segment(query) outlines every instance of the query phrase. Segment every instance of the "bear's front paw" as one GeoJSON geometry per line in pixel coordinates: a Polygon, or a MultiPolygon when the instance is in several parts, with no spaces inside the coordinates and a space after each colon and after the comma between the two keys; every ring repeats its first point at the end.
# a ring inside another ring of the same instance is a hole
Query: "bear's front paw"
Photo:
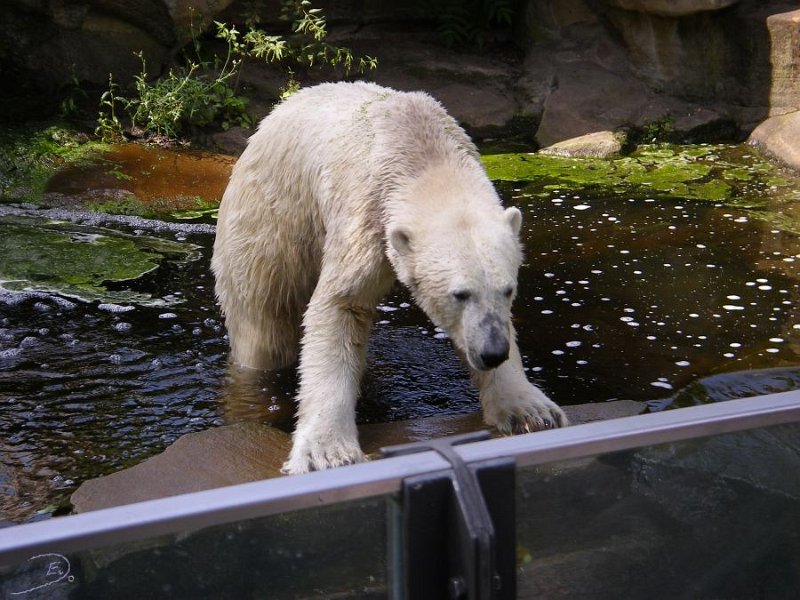
{"type": "Polygon", "coordinates": [[[282,474],[299,474],[362,462],[367,460],[356,441],[343,438],[333,439],[317,439],[296,435],[290,455],[288,459],[281,468],[282,474]]]}
{"type": "Polygon", "coordinates": [[[567,426],[569,421],[562,409],[535,387],[531,386],[529,390],[522,390],[515,394],[504,395],[497,399],[484,401],[484,418],[487,424],[492,425],[504,434],[519,434],[567,426]]]}

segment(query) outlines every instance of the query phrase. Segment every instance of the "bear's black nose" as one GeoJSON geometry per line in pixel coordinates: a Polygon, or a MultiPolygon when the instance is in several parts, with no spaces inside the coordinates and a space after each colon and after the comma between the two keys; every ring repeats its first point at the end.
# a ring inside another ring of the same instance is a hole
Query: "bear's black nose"
{"type": "Polygon", "coordinates": [[[498,344],[491,348],[484,350],[480,355],[481,360],[487,369],[491,369],[496,367],[503,363],[508,357],[509,349],[508,342],[502,345],[498,344]]]}

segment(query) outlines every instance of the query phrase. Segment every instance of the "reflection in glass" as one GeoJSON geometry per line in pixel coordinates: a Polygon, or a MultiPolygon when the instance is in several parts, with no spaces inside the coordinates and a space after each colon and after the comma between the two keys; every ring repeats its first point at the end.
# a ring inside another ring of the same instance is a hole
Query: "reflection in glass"
{"type": "Polygon", "coordinates": [[[709,599],[795,598],[800,586],[800,426],[796,424],[712,437],[524,469],[518,473],[518,598],[709,599]]]}

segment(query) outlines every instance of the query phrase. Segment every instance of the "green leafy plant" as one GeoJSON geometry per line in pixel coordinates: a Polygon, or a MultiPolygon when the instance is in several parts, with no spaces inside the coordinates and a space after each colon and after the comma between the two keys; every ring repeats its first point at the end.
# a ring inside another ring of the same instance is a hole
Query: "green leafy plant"
{"type": "Polygon", "coordinates": [[[438,33],[444,44],[449,47],[460,46],[473,46],[481,49],[485,46],[487,35],[494,29],[500,27],[511,27],[515,13],[513,0],[427,0],[424,5],[424,9],[436,19],[438,33]]]}
{"type": "MultiPolygon", "coordinates": [[[[226,50],[222,56],[215,55],[209,59],[203,58],[199,32],[193,31],[194,57],[185,57],[185,64],[173,67],[160,79],[151,79],[143,53],[138,54],[142,64],[141,72],[135,77],[133,95],[124,97],[110,76],[108,89],[101,98],[97,132],[103,139],[112,139],[123,132],[117,110],[121,106],[131,120],[133,130],[168,138],[177,138],[187,126],[201,127],[217,122],[224,130],[234,125],[251,126],[253,121],[246,109],[247,99],[238,94],[240,76],[245,62],[251,60],[279,63],[291,62],[308,68],[321,65],[343,69],[345,76],[356,70],[362,73],[377,66],[377,59],[367,56],[355,56],[350,49],[325,42],[328,27],[320,9],[312,7],[309,0],[283,0],[283,16],[292,23],[292,36],[271,35],[258,28],[256,19],[252,19],[244,36],[235,26],[220,22],[214,22],[216,37],[225,43],[226,50]]],[[[287,85],[281,90],[281,98],[288,97],[300,87],[289,67],[287,85]]]]}
{"type": "Polygon", "coordinates": [[[126,98],[119,96],[119,85],[115,83],[110,73],[108,89],[101,95],[100,104],[95,133],[103,142],[114,142],[124,139],[123,127],[117,115],[117,106],[119,102],[126,103],[126,98]]]}

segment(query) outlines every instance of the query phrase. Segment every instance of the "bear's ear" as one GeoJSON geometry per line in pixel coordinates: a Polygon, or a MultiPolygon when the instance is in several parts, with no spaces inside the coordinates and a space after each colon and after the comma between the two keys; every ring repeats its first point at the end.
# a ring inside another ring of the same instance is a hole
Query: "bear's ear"
{"type": "Polygon", "coordinates": [[[504,215],[507,222],[516,236],[520,233],[522,217],[520,210],[515,207],[510,207],[505,210],[504,215]]]}
{"type": "Polygon", "coordinates": [[[392,248],[399,254],[403,256],[408,256],[411,252],[411,239],[410,234],[406,229],[399,227],[395,227],[389,231],[389,242],[392,248]]]}

